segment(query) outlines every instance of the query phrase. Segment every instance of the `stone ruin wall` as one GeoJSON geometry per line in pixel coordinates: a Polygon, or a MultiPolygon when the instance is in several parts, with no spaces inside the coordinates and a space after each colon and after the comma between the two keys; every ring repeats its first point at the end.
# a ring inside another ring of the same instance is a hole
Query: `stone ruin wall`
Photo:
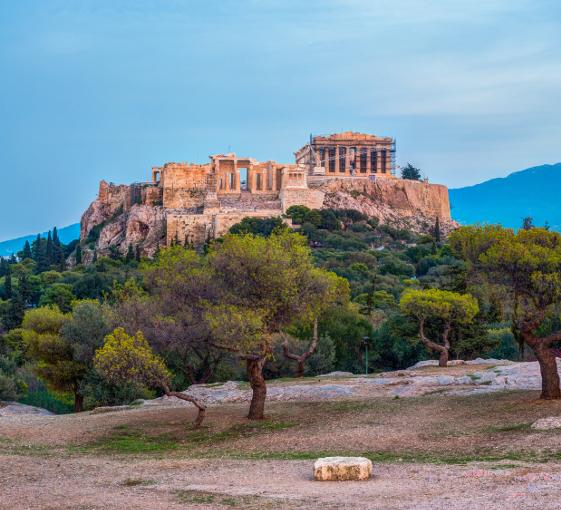
{"type": "MultiPolygon", "coordinates": [[[[375,173],[375,166],[356,167],[357,176],[331,174],[328,167],[324,175],[319,175],[306,164],[281,164],[271,161],[259,162],[251,158],[239,158],[234,154],[211,156],[211,162],[206,164],[168,163],[161,167],[152,167],[152,182],[127,185],[116,185],[101,181],[98,197],[88,208],[81,219],[81,238],[84,242],[93,228],[99,226],[99,235],[93,247],[91,237],[85,250],[97,251],[105,256],[113,245],[125,254],[129,245],[138,246],[143,255],[152,255],[160,247],[177,242],[181,244],[198,245],[227,233],[230,227],[246,217],[273,217],[282,215],[292,205],[303,205],[311,209],[330,208],[348,208],[358,210],[369,216],[377,216],[382,223],[391,223],[422,232],[433,226],[437,216],[440,220],[444,231],[452,225],[447,187],[443,186],[394,178],[390,173],[364,174],[362,169],[375,173]],[[241,186],[241,173],[246,170],[246,186],[241,186]]],[[[391,139],[372,138],[365,141],[375,149],[382,140],[390,145],[391,139]]],[[[312,153],[304,149],[300,150],[303,158],[312,153]]],[[[345,140],[355,133],[343,133],[345,140]]]]}

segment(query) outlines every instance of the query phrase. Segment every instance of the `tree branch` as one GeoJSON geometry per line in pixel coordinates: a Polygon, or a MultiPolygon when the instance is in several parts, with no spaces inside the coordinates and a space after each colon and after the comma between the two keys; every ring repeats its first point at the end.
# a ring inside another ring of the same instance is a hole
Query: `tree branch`
{"type": "Polygon", "coordinates": [[[438,352],[442,352],[446,350],[444,346],[437,343],[427,338],[424,331],[424,327],[425,319],[419,319],[419,333],[421,341],[429,348],[438,352]]]}
{"type": "Polygon", "coordinates": [[[170,391],[169,387],[164,384],[163,387],[165,394],[170,397],[175,397],[179,399],[193,403],[198,409],[198,414],[196,419],[194,423],[195,428],[199,428],[204,419],[206,412],[206,406],[196,399],[181,392],[170,391]]]}

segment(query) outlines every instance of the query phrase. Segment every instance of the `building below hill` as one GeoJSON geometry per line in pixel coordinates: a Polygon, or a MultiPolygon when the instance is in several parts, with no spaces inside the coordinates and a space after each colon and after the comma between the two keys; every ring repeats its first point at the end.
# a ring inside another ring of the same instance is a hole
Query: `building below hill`
{"type": "Polygon", "coordinates": [[[296,153],[296,162],[288,164],[272,161],[260,162],[250,157],[240,157],[233,153],[212,155],[207,164],[171,163],[152,168],[151,181],[119,186],[101,181],[98,197],[83,215],[81,222],[81,238],[85,253],[96,251],[103,256],[115,249],[124,254],[130,245],[138,247],[143,255],[152,255],[157,248],[175,243],[197,246],[226,233],[230,227],[245,217],[274,217],[282,215],[291,205],[303,205],[313,209],[328,207],[356,208],[371,216],[375,215],[383,222],[403,219],[414,220],[411,229],[421,231],[433,225],[437,216],[443,226],[451,221],[447,189],[443,186],[394,178],[395,144],[392,138],[346,132],[333,135],[315,137],[296,153]]]}

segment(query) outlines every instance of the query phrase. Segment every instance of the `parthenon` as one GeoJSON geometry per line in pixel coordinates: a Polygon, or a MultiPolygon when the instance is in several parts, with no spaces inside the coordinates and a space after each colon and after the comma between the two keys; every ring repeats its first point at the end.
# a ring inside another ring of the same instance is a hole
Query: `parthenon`
{"type": "Polygon", "coordinates": [[[380,175],[391,176],[395,175],[395,140],[390,137],[381,137],[368,134],[347,131],[341,133],[311,137],[311,141],[296,152],[296,163],[306,166],[312,175],[338,176],[353,176],[358,177],[376,174],[380,175]]]}

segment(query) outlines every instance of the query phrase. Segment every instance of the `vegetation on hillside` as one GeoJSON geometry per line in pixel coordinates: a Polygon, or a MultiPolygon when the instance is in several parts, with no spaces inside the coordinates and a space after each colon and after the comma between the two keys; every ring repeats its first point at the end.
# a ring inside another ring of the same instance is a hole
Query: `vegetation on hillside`
{"type": "MultiPolygon", "coordinates": [[[[75,247],[61,244],[54,234],[27,247],[17,256],[0,263],[0,399],[39,403],[56,411],[85,408],[122,403],[183,389],[190,384],[235,379],[248,379],[255,393],[249,416],[262,418],[267,379],[295,375],[312,375],[337,370],[359,373],[404,368],[439,353],[442,365],[449,358],[518,357],[520,341],[532,346],[530,337],[519,328],[519,319],[532,313],[525,303],[507,298],[515,293],[515,284],[496,276],[509,270],[499,251],[482,256],[490,232],[512,240],[512,232],[497,228],[462,230],[452,236],[450,244],[442,242],[437,223],[431,237],[391,227],[353,210],[313,210],[297,205],[286,211],[293,228],[289,228],[278,218],[259,219],[248,218],[233,227],[230,234],[207,245],[199,252],[178,246],[162,249],[154,260],[140,260],[134,255],[99,258],[87,266],[79,263],[67,268],[65,261],[72,251],[77,258],[75,247]],[[140,370],[137,378],[117,378],[109,365],[96,364],[96,352],[107,351],[111,331],[122,331],[120,346],[140,337],[148,346],[141,359],[161,360],[167,375],[159,380],[140,370]]],[[[555,333],[556,267],[552,264],[548,276],[534,290],[549,284],[552,288],[537,338],[555,333]]],[[[529,229],[529,237],[545,242],[538,229],[529,229]]],[[[535,282],[535,274],[529,268],[528,278],[535,282]]],[[[553,345],[556,339],[550,336],[546,346],[553,345]]]]}

